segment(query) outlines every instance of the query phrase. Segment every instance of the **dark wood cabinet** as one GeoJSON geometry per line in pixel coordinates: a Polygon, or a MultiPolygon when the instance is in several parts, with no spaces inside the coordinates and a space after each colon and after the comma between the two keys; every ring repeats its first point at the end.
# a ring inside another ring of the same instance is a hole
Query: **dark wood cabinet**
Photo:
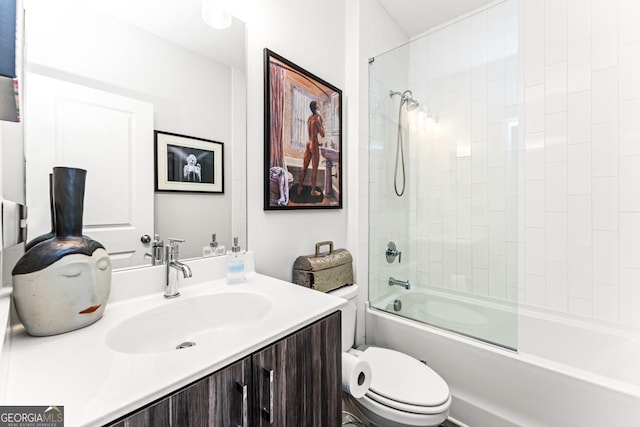
{"type": "Polygon", "coordinates": [[[341,422],[341,354],[340,313],[336,312],[227,367],[208,376],[112,424],[118,427],[160,426],[245,426],[338,427],[341,422]]]}

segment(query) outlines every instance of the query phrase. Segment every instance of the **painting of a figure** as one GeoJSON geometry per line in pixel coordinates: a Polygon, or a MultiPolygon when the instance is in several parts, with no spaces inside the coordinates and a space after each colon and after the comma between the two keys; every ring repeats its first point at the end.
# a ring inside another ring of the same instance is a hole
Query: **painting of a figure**
{"type": "Polygon", "coordinates": [[[342,208],[342,134],[341,115],[342,91],[269,50],[265,49],[265,185],[264,208],[268,210],[309,208],[342,208]]]}

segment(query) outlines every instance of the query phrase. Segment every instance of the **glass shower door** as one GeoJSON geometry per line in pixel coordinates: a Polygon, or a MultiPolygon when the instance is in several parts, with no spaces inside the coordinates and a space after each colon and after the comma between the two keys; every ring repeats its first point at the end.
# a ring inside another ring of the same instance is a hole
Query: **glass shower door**
{"type": "Polygon", "coordinates": [[[369,67],[370,92],[369,195],[370,228],[369,235],[369,298],[372,307],[514,350],[517,342],[519,173],[518,164],[522,153],[518,146],[517,89],[517,9],[515,1],[509,0],[468,17],[374,58],[369,67]]]}

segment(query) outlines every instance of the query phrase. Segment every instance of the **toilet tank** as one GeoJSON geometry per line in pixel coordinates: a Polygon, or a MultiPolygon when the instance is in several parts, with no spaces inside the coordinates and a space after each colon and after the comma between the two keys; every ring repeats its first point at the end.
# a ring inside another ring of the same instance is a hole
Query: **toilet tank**
{"type": "Polygon", "coordinates": [[[347,305],[341,309],[342,321],[342,325],[341,329],[342,335],[342,351],[344,352],[350,349],[355,344],[356,318],[356,307],[358,288],[359,287],[355,284],[342,287],[329,292],[327,293],[347,300],[347,305]]]}

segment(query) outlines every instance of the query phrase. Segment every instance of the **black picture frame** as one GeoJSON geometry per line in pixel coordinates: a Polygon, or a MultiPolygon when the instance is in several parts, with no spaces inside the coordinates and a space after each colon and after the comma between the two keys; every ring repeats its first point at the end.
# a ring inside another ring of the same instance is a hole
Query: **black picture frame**
{"type": "Polygon", "coordinates": [[[341,209],[343,188],[342,153],[342,91],[338,88],[270,50],[264,48],[264,139],[265,143],[264,158],[264,210],[325,209],[341,209]]]}
{"type": "Polygon", "coordinates": [[[224,146],[222,142],[156,130],[154,131],[155,187],[155,192],[172,192],[213,193],[224,194],[224,146]]]}

